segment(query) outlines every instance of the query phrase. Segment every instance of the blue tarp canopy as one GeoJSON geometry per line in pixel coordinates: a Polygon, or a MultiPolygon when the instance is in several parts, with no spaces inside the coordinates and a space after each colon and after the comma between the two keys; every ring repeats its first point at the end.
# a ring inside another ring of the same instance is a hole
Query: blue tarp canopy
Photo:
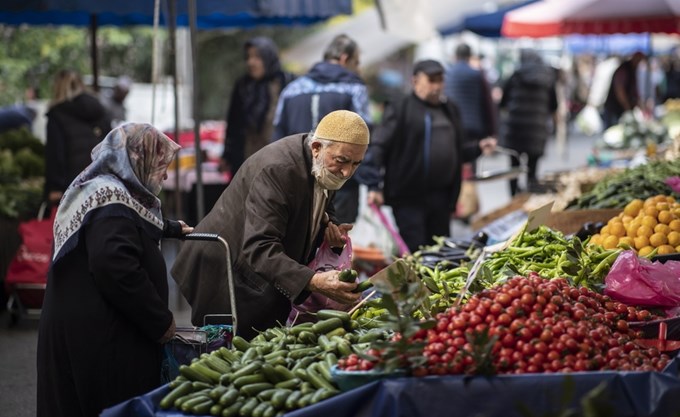
{"type": "Polygon", "coordinates": [[[570,35],[564,37],[564,43],[565,49],[574,54],[589,53],[628,55],[638,51],[648,54],[652,52],[651,38],[649,34],[642,34],[632,33],[630,34],[592,35],[570,35]]]}
{"type": "MultiPolygon", "coordinates": [[[[150,0],[2,0],[0,4],[0,23],[15,25],[25,24],[34,25],[63,25],[86,26],[91,25],[91,16],[96,16],[98,26],[111,25],[117,26],[140,25],[153,25],[154,1],[150,0]]],[[[249,27],[257,25],[304,25],[318,22],[339,14],[352,14],[352,0],[196,0],[197,18],[197,27],[203,29],[231,27],[249,27]]],[[[183,26],[189,26],[187,0],[176,0],[177,24],[183,26]]],[[[165,25],[169,0],[161,0],[160,22],[165,25]]]]}
{"type": "Polygon", "coordinates": [[[529,0],[500,8],[494,12],[466,16],[463,21],[449,26],[445,25],[439,28],[439,31],[442,36],[447,36],[452,34],[459,33],[465,30],[470,31],[484,37],[492,37],[496,38],[501,37],[500,31],[505,13],[520,7],[527,5],[537,0],[529,0]]]}

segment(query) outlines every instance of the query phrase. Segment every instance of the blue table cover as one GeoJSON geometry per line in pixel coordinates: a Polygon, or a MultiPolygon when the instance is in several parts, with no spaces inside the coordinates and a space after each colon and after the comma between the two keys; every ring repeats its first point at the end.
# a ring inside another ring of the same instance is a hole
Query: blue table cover
{"type": "MultiPolygon", "coordinates": [[[[500,417],[517,417],[555,415],[567,409],[581,410],[580,399],[601,384],[607,384],[603,397],[605,405],[611,409],[610,415],[620,417],[660,417],[677,416],[680,412],[680,377],[677,358],[662,372],[584,372],[568,374],[543,374],[505,375],[490,377],[449,376],[443,377],[401,378],[378,381],[358,388],[311,406],[288,413],[286,417],[421,417],[428,417],[442,415],[500,417]]],[[[167,417],[184,416],[180,411],[159,411],[158,404],[169,389],[166,385],[151,392],[104,410],[102,417],[167,417]]]]}

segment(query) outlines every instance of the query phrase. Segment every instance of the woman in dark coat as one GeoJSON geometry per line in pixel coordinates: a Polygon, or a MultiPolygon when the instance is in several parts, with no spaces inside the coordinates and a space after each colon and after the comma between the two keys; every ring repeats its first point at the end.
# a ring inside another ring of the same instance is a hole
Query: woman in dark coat
{"type": "Polygon", "coordinates": [[[77,175],[90,163],[90,152],[108,133],[111,129],[111,121],[99,99],[87,92],[79,74],[71,70],[62,70],[57,75],[54,83],[52,99],[47,114],[45,193],[44,198],[50,203],[57,203],[66,189],[77,175]]]}
{"type": "Polygon", "coordinates": [[[175,327],[173,316],[168,307],[168,292],[166,268],[159,244],[162,236],[179,236],[190,229],[181,222],[163,221],[158,194],[168,166],[180,147],[148,124],[127,124],[113,130],[92,152],[92,162],[67,189],[59,206],[54,227],[54,249],[40,323],[37,362],[38,377],[37,416],[95,417],[105,408],[160,386],[162,344],[173,338],[175,327]]]}
{"type": "Polygon", "coordinates": [[[247,73],[235,81],[232,92],[227,117],[227,128],[225,138],[225,146],[222,162],[222,169],[231,171],[232,175],[237,171],[245,160],[270,142],[273,132],[273,120],[278,98],[282,90],[293,78],[290,73],[282,71],[276,45],[269,37],[256,37],[247,41],[244,46],[245,58],[247,66],[247,73]]]}
{"type": "MultiPolygon", "coordinates": [[[[503,123],[504,129],[501,142],[502,146],[515,150],[520,154],[526,154],[528,167],[527,179],[530,191],[537,183],[537,166],[539,158],[543,155],[549,132],[549,119],[557,109],[557,101],[555,88],[556,76],[555,70],[544,64],[538,54],[532,50],[522,50],[520,60],[520,68],[509,78],[504,87],[500,108],[507,111],[503,123]]],[[[515,195],[518,190],[517,179],[510,181],[511,194],[515,195]]],[[[514,167],[519,166],[520,161],[513,158],[511,162],[514,167]]]]}

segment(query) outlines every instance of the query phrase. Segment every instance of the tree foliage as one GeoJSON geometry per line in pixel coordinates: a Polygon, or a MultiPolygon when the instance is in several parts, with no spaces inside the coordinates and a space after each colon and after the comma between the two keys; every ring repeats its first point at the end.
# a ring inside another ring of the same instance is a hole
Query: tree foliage
{"type": "MultiPolygon", "coordinates": [[[[51,85],[55,74],[62,69],[73,69],[85,74],[91,73],[90,41],[88,29],[62,26],[56,27],[0,26],[0,105],[21,101],[27,88],[33,88],[40,98],[48,98],[51,94],[51,85]]],[[[100,74],[112,76],[127,75],[138,81],[144,82],[150,80],[152,28],[100,28],[97,33],[97,40],[100,74]]]]}
{"type": "MultiPolygon", "coordinates": [[[[24,98],[24,92],[29,88],[34,88],[40,98],[50,98],[53,78],[58,71],[68,68],[87,74],[91,74],[90,37],[88,28],[60,27],[0,26],[0,106],[20,101],[24,98]]],[[[246,71],[242,46],[246,40],[255,36],[268,36],[275,40],[280,49],[284,49],[314,29],[299,27],[265,27],[247,30],[222,30],[202,31],[198,34],[199,62],[198,68],[200,113],[202,118],[221,119],[225,117],[233,82],[246,71]]],[[[99,75],[117,77],[125,74],[137,82],[151,82],[153,29],[148,27],[113,28],[104,27],[97,30],[97,42],[99,65],[99,75]]],[[[166,57],[169,50],[167,30],[159,30],[161,48],[166,57]]],[[[169,74],[169,60],[165,58],[165,73],[169,74]]]]}

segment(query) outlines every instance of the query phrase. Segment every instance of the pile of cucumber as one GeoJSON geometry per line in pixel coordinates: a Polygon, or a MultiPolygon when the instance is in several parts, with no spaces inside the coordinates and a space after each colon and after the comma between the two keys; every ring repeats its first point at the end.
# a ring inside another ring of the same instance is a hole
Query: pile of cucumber
{"type": "Polygon", "coordinates": [[[317,322],[269,329],[255,337],[249,342],[236,335],[232,341],[233,349],[221,348],[194,360],[190,365],[180,365],[180,375],[169,384],[171,391],[158,403],[161,409],[176,409],[188,414],[221,416],[272,417],[313,404],[338,394],[339,390],[332,380],[331,368],[339,358],[369,349],[371,342],[387,337],[382,330],[374,330],[359,334],[352,330],[350,316],[345,312],[330,310],[322,310],[317,313],[317,322]]]}

